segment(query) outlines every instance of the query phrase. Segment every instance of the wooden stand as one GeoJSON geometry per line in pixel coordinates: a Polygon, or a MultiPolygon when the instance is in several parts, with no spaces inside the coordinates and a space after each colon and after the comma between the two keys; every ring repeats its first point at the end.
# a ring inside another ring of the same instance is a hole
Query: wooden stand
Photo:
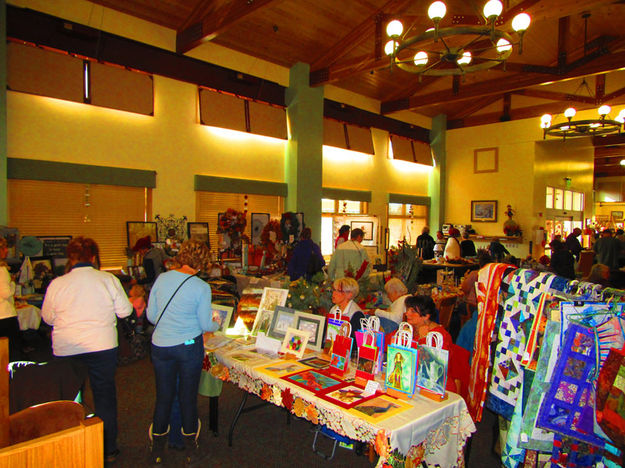
{"type": "Polygon", "coordinates": [[[388,395],[398,399],[407,400],[411,398],[410,396],[404,393],[398,391],[391,388],[387,388],[386,392],[388,395]]]}
{"type": "Polygon", "coordinates": [[[364,388],[367,384],[369,381],[370,380],[359,377],[355,377],[354,382],[357,385],[364,388]]]}
{"type": "Polygon", "coordinates": [[[448,397],[447,392],[443,395],[438,394],[430,391],[426,389],[420,388],[419,393],[423,396],[438,402],[446,400],[448,397]]]}

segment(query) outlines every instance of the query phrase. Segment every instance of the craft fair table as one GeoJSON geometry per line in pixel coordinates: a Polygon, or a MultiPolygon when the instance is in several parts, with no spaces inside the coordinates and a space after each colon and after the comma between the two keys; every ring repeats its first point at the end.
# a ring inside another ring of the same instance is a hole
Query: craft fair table
{"type": "MultiPolygon", "coordinates": [[[[231,428],[231,435],[240,413],[250,409],[244,409],[248,394],[256,395],[266,402],[285,408],[291,413],[304,418],[317,425],[324,425],[341,435],[373,445],[380,456],[378,467],[386,460],[392,452],[408,459],[416,466],[422,460],[429,465],[450,467],[464,464],[463,451],[466,440],[476,429],[463,399],[458,394],[450,393],[445,401],[437,402],[417,394],[411,399],[402,400],[383,395],[350,409],[345,409],[319,397],[313,392],[282,379],[282,376],[309,368],[298,361],[279,359],[257,353],[251,348],[245,349],[241,340],[237,345],[236,341],[209,352],[215,363],[211,372],[215,376],[236,385],[244,391],[241,405],[231,428]]],[[[317,356],[313,353],[307,353],[304,358],[317,356]]]]}
{"type": "Polygon", "coordinates": [[[15,307],[19,324],[20,330],[24,331],[30,329],[34,330],[38,330],[41,323],[41,310],[37,307],[28,303],[19,301],[15,303],[15,307]]]}
{"type": "Polygon", "coordinates": [[[439,263],[434,261],[427,260],[423,262],[423,268],[419,279],[421,283],[425,283],[436,282],[437,278],[437,270],[444,270],[453,271],[455,279],[459,280],[467,271],[472,270],[479,269],[479,263],[439,263]]]}

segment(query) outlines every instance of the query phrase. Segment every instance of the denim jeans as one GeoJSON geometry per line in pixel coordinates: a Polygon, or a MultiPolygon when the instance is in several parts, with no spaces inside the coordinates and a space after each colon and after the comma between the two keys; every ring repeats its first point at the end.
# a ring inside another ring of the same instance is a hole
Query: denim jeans
{"type": "Polygon", "coordinates": [[[160,434],[166,432],[170,422],[170,417],[176,393],[176,387],[178,383],[178,397],[183,429],[186,434],[197,433],[198,423],[197,396],[204,354],[204,350],[202,336],[200,335],[194,339],[192,344],[184,344],[168,347],[160,347],[152,344],[152,360],[155,374],[156,386],[156,401],[153,419],[153,433],[160,434]]]}
{"type": "Polygon", "coordinates": [[[107,350],[70,356],[61,356],[60,359],[69,358],[79,360],[88,366],[88,373],[93,396],[96,416],[102,419],[104,431],[104,453],[109,454],[117,450],[117,406],[115,376],[117,364],[118,347],[107,350]]]}

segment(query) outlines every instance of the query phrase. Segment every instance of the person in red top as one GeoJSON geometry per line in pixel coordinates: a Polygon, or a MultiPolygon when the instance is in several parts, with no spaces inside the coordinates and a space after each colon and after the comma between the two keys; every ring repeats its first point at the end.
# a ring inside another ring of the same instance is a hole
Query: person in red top
{"type": "Polygon", "coordinates": [[[343,225],[339,230],[339,234],[335,241],[335,249],[344,242],[348,241],[349,239],[350,227],[349,225],[343,225]]]}

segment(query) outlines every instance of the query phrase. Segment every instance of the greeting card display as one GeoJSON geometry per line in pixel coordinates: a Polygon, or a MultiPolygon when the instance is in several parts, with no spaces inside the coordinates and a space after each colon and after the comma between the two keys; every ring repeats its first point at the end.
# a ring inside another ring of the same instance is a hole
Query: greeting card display
{"type": "Polygon", "coordinates": [[[387,361],[385,381],[387,392],[390,396],[395,396],[399,398],[411,398],[415,390],[416,372],[418,356],[418,351],[410,347],[412,342],[412,335],[409,330],[403,329],[398,331],[394,337],[392,344],[388,346],[387,353],[387,361]]]}
{"type": "Polygon", "coordinates": [[[426,345],[419,345],[417,375],[417,385],[422,395],[426,396],[439,401],[446,398],[446,391],[445,393],[449,356],[448,351],[442,348],[443,342],[443,338],[441,332],[429,332],[426,337],[426,345]]]}
{"type": "Polygon", "coordinates": [[[380,330],[380,321],[378,317],[374,316],[368,316],[370,317],[360,319],[361,326],[361,330],[355,332],[356,345],[359,349],[363,344],[363,338],[366,332],[371,332],[374,339],[372,346],[376,347],[378,351],[373,372],[374,375],[382,371],[384,359],[385,337],[384,332],[380,330]]]}
{"type": "Polygon", "coordinates": [[[287,354],[291,354],[295,355],[298,359],[302,357],[306,348],[307,343],[309,338],[308,332],[303,331],[292,328],[288,328],[281,347],[280,352],[287,354]]]}
{"type": "Polygon", "coordinates": [[[377,371],[376,364],[379,353],[379,349],[375,343],[375,337],[371,329],[363,333],[362,344],[358,346],[358,359],[356,369],[356,382],[362,384],[367,382],[359,382],[359,380],[373,380],[377,371]]]}
{"type": "Polygon", "coordinates": [[[349,322],[342,325],[338,335],[334,339],[332,348],[330,364],[329,368],[330,372],[343,376],[348,368],[352,348],[351,327],[349,322]]]}

